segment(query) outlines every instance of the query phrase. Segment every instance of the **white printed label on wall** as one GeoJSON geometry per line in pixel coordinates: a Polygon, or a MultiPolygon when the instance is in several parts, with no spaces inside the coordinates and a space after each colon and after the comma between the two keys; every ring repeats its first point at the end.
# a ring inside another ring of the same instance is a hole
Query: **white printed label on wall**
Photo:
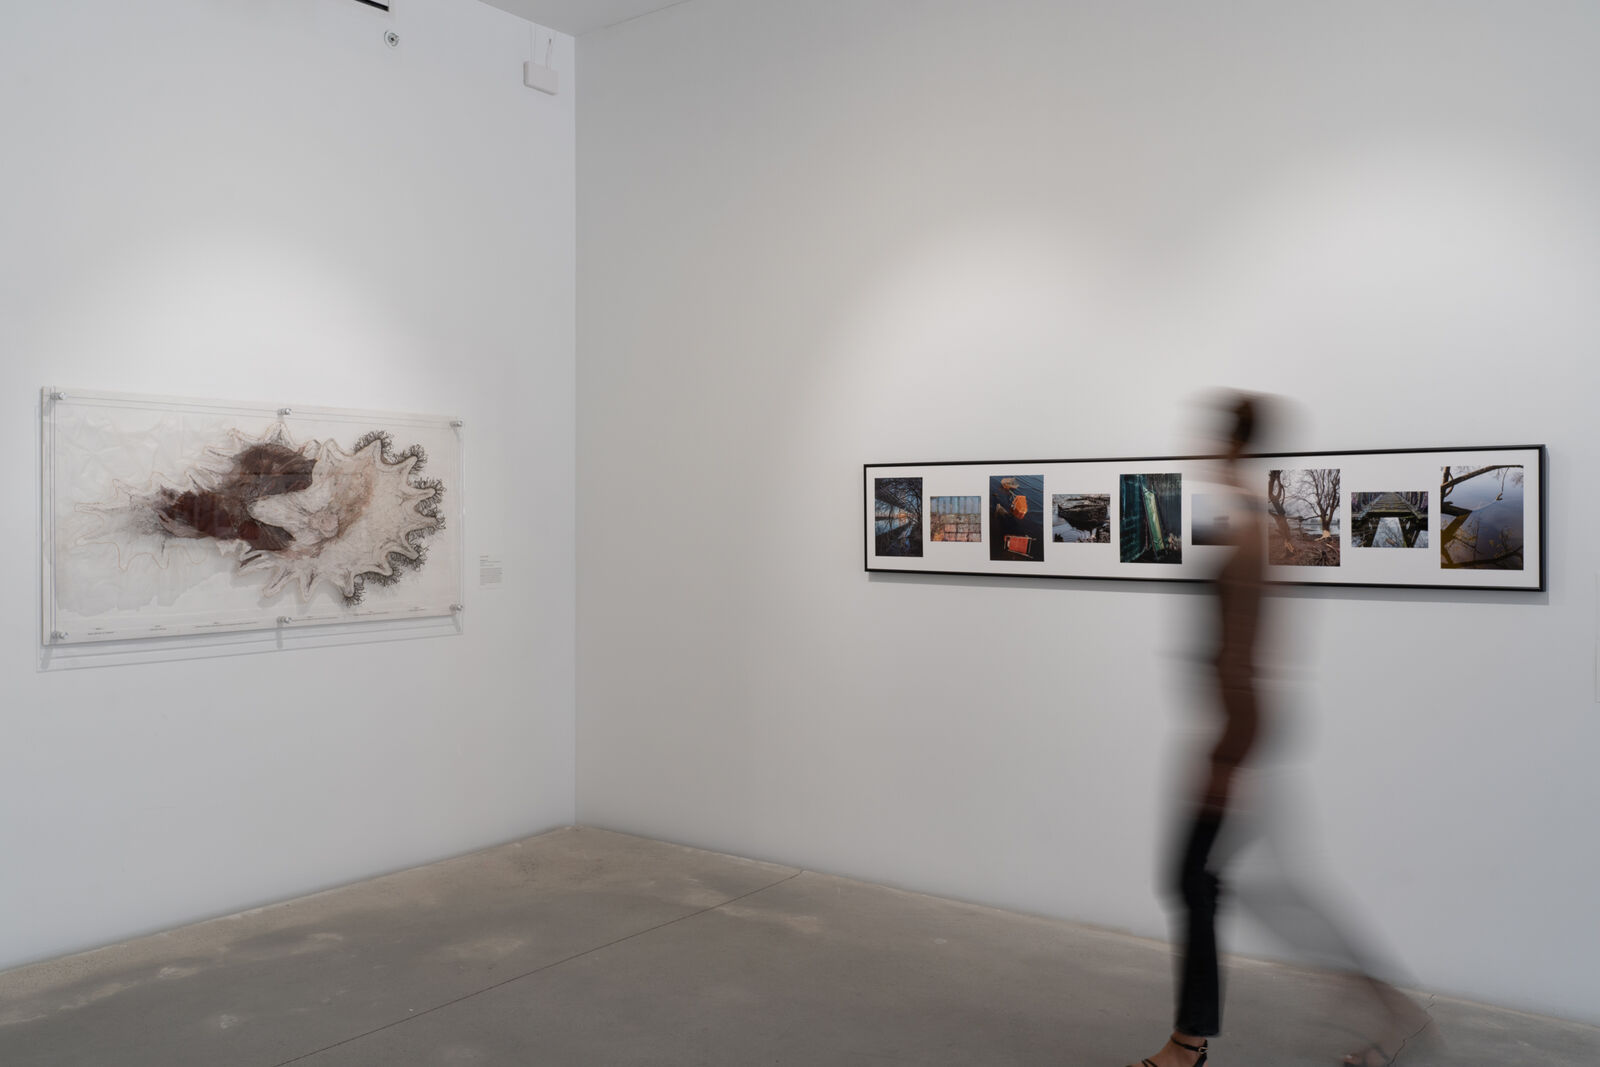
{"type": "Polygon", "coordinates": [[[485,588],[502,587],[504,578],[502,562],[500,558],[487,555],[479,555],[479,588],[485,588]]]}

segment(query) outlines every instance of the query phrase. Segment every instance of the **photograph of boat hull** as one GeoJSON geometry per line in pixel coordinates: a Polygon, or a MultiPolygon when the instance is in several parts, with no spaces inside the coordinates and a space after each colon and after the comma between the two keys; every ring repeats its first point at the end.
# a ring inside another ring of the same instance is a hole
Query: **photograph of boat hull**
{"type": "Polygon", "coordinates": [[[930,529],[930,540],[936,542],[980,542],[982,538],[982,499],[979,495],[967,496],[936,496],[929,499],[930,529]]]}
{"type": "Polygon", "coordinates": [[[1352,492],[1350,502],[1351,526],[1351,547],[1356,548],[1413,548],[1424,549],[1429,546],[1429,493],[1424,491],[1407,492],[1352,492]]]}
{"type": "Polygon", "coordinates": [[[990,558],[994,561],[1019,561],[1042,562],[1044,538],[1044,500],[1042,475],[991,476],[990,483],[990,558]]]}
{"type": "Polygon", "coordinates": [[[1180,564],[1182,560],[1182,475],[1175,473],[1155,474],[1123,474],[1120,483],[1120,560],[1125,563],[1149,563],[1180,564]]]}
{"type": "Polygon", "coordinates": [[[875,482],[875,520],[876,554],[880,556],[901,557],[919,557],[923,555],[922,518],[923,478],[877,478],[875,482]]]}
{"type": "Polygon", "coordinates": [[[1080,494],[1057,494],[1052,496],[1052,541],[1060,543],[1111,543],[1110,494],[1089,495],[1080,494]]]}
{"type": "Polygon", "coordinates": [[[1524,469],[1522,465],[1496,464],[1484,466],[1444,466],[1440,494],[1441,529],[1440,534],[1441,567],[1448,569],[1519,570],[1525,567],[1524,536],[1524,469]]]}
{"type": "Polygon", "coordinates": [[[1271,470],[1267,480],[1269,564],[1285,566],[1340,566],[1340,470],[1336,468],[1309,468],[1294,470],[1271,470]]]}

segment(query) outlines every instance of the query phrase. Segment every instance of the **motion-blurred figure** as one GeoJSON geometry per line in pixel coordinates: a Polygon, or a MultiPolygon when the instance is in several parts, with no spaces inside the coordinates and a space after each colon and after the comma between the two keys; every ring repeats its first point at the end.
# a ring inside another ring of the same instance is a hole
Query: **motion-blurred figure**
{"type": "Polygon", "coordinates": [[[1181,947],[1176,1016],[1170,1040],[1154,1055],[1141,1061],[1144,1067],[1195,1067],[1208,1061],[1209,1039],[1220,1033],[1222,995],[1215,923],[1224,867],[1245,847],[1259,843],[1271,864],[1272,877],[1240,893],[1240,899],[1274,932],[1299,947],[1314,943],[1322,961],[1355,977],[1384,1014],[1370,1045],[1343,1058],[1350,1067],[1385,1067],[1395,1061],[1402,1047],[1429,1025],[1427,1014],[1397,990],[1370,975],[1369,959],[1299,884],[1286,861],[1278,832],[1257,818],[1261,809],[1245,813],[1238,802],[1240,770],[1257,750],[1265,724],[1257,690],[1256,659],[1265,588],[1267,532],[1261,501],[1244,486],[1239,460],[1269,414],[1267,397],[1229,394],[1216,403],[1226,428],[1220,436],[1222,500],[1218,502],[1226,556],[1213,581],[1215,649],[1207,664],[1211,690],[1222,714],[1221,730],[1197,769],[1171,872],[1176,934],[1181,947]]]}

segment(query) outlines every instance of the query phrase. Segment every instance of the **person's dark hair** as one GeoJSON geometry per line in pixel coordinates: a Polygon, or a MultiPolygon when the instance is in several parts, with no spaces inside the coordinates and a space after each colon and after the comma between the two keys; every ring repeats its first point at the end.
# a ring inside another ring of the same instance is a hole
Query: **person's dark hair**
{"type": "Polygon", "coordinates": [[[1256,422],[1256,406],[1252,397],[1246,395],[1239,398],[1232,409],[1234,427],[1231,435],[1233,444],[1241,449],[1248,446],[1254,434],[1256,422]]]}

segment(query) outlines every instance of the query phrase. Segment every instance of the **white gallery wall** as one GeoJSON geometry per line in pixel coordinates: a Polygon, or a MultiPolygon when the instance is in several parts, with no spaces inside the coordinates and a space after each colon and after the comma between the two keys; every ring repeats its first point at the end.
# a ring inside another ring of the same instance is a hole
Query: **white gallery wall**
{"type": "MultiPolygon", "coordinates": [[[[1165,916],[1152,891],[1174,765],[1206,713],[1187,662],[1204,602],[1192,589],[1159,585],[866,576],[862,570],[862,463],[1161,455],[1193,450],[1194,398],[1219,383],[1292,397],[1283,449],[1419,448],[1544,442],[1550,446],[1549,594],[1313,590],[1279,598],[1269,653],[1274,703],[1295,724],[1282,766],[1302,788],[1297,861],[1429,988],[1600,1022],[1593,819],[1600,802],[1594,552],[1600,285],[1600,11],[1587,4],[1064,4],[1051,1],[695,0],[580,39],[577,816],[584,822],[1165,937],[1165,916]]],[[[1273,954],[1277,944],[1242,927],[1233,946],[1273,954]]]]}
{"type": "MultiPolygon", "coordinates": [[[[0,38],[0,343],[0,393],[10,414],[0,424],[14,479],[0,537],[9,566],[0,571],[0,688],[0,967],[290,896],[567,824],[573,820],[574,97],[546,97],[522,86],[530,24],[471,0],[407,0],[389,17],[349,0],[62,2],[9,6],[0,38]],[[466,423],[465,553],[504,559],[505,586],[480,590],[469,565],[462,635],[213,659],[39,672],[38,391],[44,385],[457,415],[466,423]]],[[[572,40],[558,37],[556,63],[570,79],[572,40]]]]}

